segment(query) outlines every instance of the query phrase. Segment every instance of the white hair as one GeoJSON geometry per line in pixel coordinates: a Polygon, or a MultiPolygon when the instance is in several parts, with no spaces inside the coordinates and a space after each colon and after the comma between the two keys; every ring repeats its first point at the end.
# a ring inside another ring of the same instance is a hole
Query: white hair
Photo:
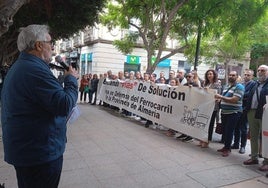
{"type": "Polygon", "coordinates": [[[185,75],[186,71],[183,69],[179,69],[177,72],[177,73],[180,72],[184,73],[185,75]]]}
{"type": "Polygon", "coordinates": [[[27,51],[33,49],[36,41],[46,41],[47,39],[46,33],[47,35],[49,32],[49,27],[46,25],[29,25],[29,26],[22,28],[20,28],[20,32],[18,36],[17,43],[18,49],[20,52],[25,51],[27,51]]]}
{"type": "Polygon", "coordinates": [[[268,66],[264,64],[262,65],[260,65],[259,68],[262,67],[266,69],[267,70],[268,70],[268,66]]]}

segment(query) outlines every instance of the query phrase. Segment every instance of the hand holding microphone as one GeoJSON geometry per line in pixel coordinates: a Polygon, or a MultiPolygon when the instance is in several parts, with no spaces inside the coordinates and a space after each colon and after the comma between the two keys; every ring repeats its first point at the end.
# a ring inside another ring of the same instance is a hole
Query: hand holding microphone
{"type": "Polygon", "coordinates": [[[55,57],[55,61],[59,63],[65,70],[65,75],[69,75],[68,74],[72,75],[78,79],[79,77],[78,71],[76,69],[65,62],[63,61],[60,55],[59,55],[55,57]]]}
{"type": "Polygon", "coordinates": [[[79,74],[77,70],[71,66],[69,66],[68,69],[68,71],[65,71],[65,74],[69,74],[72,75],[78,79],[79,79],[79,74]]]}

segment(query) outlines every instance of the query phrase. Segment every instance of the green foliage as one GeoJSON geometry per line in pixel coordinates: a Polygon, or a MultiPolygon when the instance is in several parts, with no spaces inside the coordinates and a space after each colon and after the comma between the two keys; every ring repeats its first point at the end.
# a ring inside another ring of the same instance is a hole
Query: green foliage
{"type": "MultiPolygon", "coordinates": [[[[167,1],[159,0],[146,0],[142,1],[136,0],[115,0],[107,4],[105,13],[100,16],[101,23],[111,29],[115,27],[119,27],[123,29],[129,29],[132,31],[137,31],[139,35],[143,41],[143,46],[147,53],[147,71],[152,72],[155,67],[160,60],[163,51],[166,47],[166,40],[169,34],[169,32],[172,26],[172,20],[175,16],[178,9],[180,9],[183,4],[190,0],[171,0],[167,1]],[[156,58],[154,65],[151,64],[151,57],[157,53],[156,58]]],[[[120,41],[114,41],[116,46],[123,54],[129,53],[133,50],[134,44],[128,40],[128,35],[120,41]]]]}
{"type": "Polygon", "coordinates": [[[185,6],[180,11],[177,24],[173,32],[180,32],[184,34],[184,38],[192,41],[189,41],[190,47],[185,52],[188,59],[193,63],[196,47],[196,38],[198,26],[201,25],[202,33],[202,38],[200,48],[200,55],[204,57],[205,62],[211,62],[215,63],[215,57],[225,62],[231,59],[238,59],[243,58],[246,53],[250,51],[251,46],[256,40],[256,35],[262,36],[262,39],[266,38],[262,34],[266,32],[266,31],[261,24],[258,25],[259,31],[252,32],[257,23],[260,23],[262,17],[267,9],[267,5],[268,1],[258,0],[241,0],[237,1],[229,0],[220,0],[216,1],[208,0],[199,1],[193,0],[185,6]]]}
{"type": "MultiPolygon", "coordinates": [[[[101,17],[101,22],[110,28],[117,26],[125,29],[134,28],[138,31],[139,35],[142,39],[148,55],[147,60],[155,53],[157,57],[156,64],[161,57],[162,50],[165,50],[167,35],[173,39],[178,39],[180,46],[187,46],[184,52],[189,62],[194,62],[195,55],[197,47],[197,33],[201,30],[201,36],[200,54],[206,62],[217,62],[215,56],[225,62],[231,59],[239,59],[244,57],[256,40],[256,35],[264,41],[265,36],[260,33],[265,33],[262,26],[255,23],[266,22],[261,19],[267,9],[268,1],[266,0],[201,0],[189,0],[184,2],[183,6],[177,9],[175,15],[171,14],[175,6],[182,1],[172,0],[168,1],[158,0],[146,0],[142,1],[136,0],[115,0],[116,3],[110,3],[106,6],[107,10],[101,17]],[[259,32],[253,32],[252,27],[260,28],[259,32]]],[[[117,48],[124,53],[129,52],[134,45],[125,38],[120,41],[116,41],[117,48]]],[[[154,68],[150,63],[148,63],[148,68],[154,68]]]]}
{"type": "Polygon", "coordinates": [[[14,27],[20,27],[35,23],[38,24],[48,24],[51,29],[51,33],[55,39],[62,38],[67,38],[71,36],[75,33],[87,26],[92,26],[98,19],[98,14],[101,10],[104,4],[104,0],[90,0],[92,1],[84,0],[48,0],[41,0],[37,1],[33,1],[30,3],[23,6],[14,17],[14,27]]]}
{"type": "Polygon", "coordinates": [[[11,64],[18,54],[16,43],[19,28],[24,27],[31,24],[46,24],[50,26],[51,35],[54,41],[60,38],[68,38],[80,30],[88,26],[92,26],[98,19],[98,14],[102,9],[104,5],[105,0],[63,0],[32,0],[31,2],[22,6],[16,14],[13,19],[14,23],[9,29],[9,31],[0,37],[0,56],[1,64],[11,64]]]}
{"type": "Polygon", "coordinates": [[[122,39],[120,40],[115,40],[113,43],[117,49],[123,53],[124,54],[131,54],[136,43],[138,37],[138,33],[133,32],[128,34],[122,39]]]}
{"type": "Polygon", "coordinates": [[[264,43],[262,44],[254,44],[252,47],[251,52],[251,56],[249,56],[253,59],[258,59],[265,56],[268,52],[268,43],[264,43]]]}

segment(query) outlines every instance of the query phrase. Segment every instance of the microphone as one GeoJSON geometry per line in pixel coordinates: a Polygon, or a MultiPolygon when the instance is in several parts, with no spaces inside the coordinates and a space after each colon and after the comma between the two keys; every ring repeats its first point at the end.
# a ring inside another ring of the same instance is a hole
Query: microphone
{"type": "Polygon", "coordinates": [[[69,65],[65,62],[63,61],[60,55],[59,55],[55,57],[55,61],[59,63],[62,67],[64,69],[68,71],[69,69],[69,65]]]}

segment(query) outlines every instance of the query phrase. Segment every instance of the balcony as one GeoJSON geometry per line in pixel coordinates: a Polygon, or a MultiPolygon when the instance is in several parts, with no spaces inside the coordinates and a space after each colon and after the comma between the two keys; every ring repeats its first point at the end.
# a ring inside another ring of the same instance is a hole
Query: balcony
{"type": "Polygon", "coordinates": [[[66,44],[66,50],[71,50],[73,47],[72,42],[73,41],[69,40],[65,42],[66,44]]]}
{"type": "Polygon", "coordinates": [[[82,35],[76,35],[78,36],[74,36],[73,41],[73,45],[74,47],[78,47],[82,45],[83,44],[82,41],[82,35]]]}
{"type": "Polygon", "coordinates": [[[94,37],[93,36],[93,28],[87,28],[89,27],[85,28],[83,32],[84,32],[84,43],[87,43],[92,41],[94,37]]]}

